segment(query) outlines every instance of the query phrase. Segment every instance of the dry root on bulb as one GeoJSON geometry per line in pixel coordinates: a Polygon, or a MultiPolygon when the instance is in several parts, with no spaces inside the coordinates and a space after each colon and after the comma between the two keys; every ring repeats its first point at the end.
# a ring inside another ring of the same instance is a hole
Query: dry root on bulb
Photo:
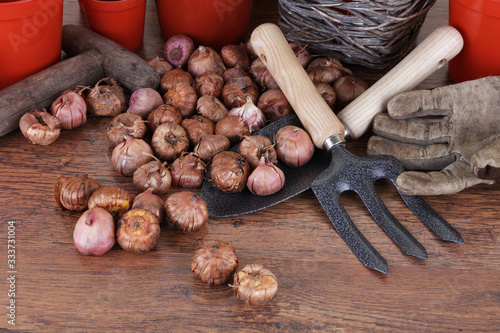
{"type": "Polygon", "coordinates": [[[117,223],[117,231],[116,233],[117,241],[124,250],[134,253],[141,254],[152,250],[156,244],[160,234],[160,228],[158,218],[151,212],[144,209],[137,208],[135,209],[131,209],[121,216],[117,223]]]}
{"type": "Polygon", "coordinates": [[[208,219],[208,211],[205,201],[197,194],[190,191],[182,191],[171,194],[165,201],[165,209],[167,220],[175,227],[185,232],[189,232],[197,230],[204,226],[208,219]]]}
{"type": "Polygon", "coordinates": [[[246,266],[234,275],[234,284],[232,285],[234,292],[237,297],[248,305],[261,305],[272,299],[276,293],[278,288],[278,283],[276,278],[272,272],[259,264],[251,264],[246,266]]]}
{"type": "Polygon", "coordinates": [[[60,136],[61,123],[60,119],[43,110],[43,111],[32,109],[21,117],[19,123],[19,127],[22,133],[30,143],[46,146],[52,144],[60,136]]]}
{"type": "Polygon", "coordinates": [[[237,268],[239,261],[234,248],[230,243],[214,240],[202,244],[195,252],[191,262],[191,268],[198,278],[209,285],[221,285],[229,282],[237,268]]]}
{"type": "Polygon", "coordinates": [[[120,143],[125,141],[127,136],[130,136],[138,139],[142,139],[146,135],[147,127],[143,119],[139,115],[130,113],[122,113],[113,118],[113,119],[108,127],[107,132],[107,137],[112,144],[116,146],[120,143]]]}
{"type": "Polygon", "coordinates": [[[188,36],[179,34],[171,37],[166,41],[164,48],[164,54],[165,58],[172,66],[177,67],[183,67],[187,62],[189,58],[195,49],[195,45],[192,39],[188,36]]]}
{"type": "Polygon", "coordinates": [[[174,123],[163,123],[157,127],[153,134],[151,141],[151,144],[154,151],[159,158],[170,163],[177,159],[181,154],[189,149],[190,143],[187,133],[181,125],[174,123]]]}

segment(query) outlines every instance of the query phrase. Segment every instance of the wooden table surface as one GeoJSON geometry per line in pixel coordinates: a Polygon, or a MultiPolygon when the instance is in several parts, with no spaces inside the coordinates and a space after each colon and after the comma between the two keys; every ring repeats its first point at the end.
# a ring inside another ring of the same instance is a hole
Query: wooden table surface
{"type": "MultiPolygon", "coordinates": [[[[79,215],[63,212],[54,201],[53,192],[56,177],[86,174],[106,185],[118,185],[138,195],[130,179],[119,175],[110,165],[111,148],[105,133],[109,118],[90,118],[83,127],[63,133],[55,143],[47,147],[29,144],[18,130],[0,138],[0,222],[0,247],[4,253],[0,265],[0,327],[26,332],[220,332],[231,331],[254,332],[359,332],[383,331],[424,332],[487,332],[500,330],[500,230],[498,201],[500,197],[500,185],[477,186],[454,195],[425,197],[429,204],[462,234],[465,244],[446,243],[440,240],[407,209],[395,189],[382,182],[378,187],[380,194],[393,213],[427,249],[428,261],[407,256],[385,235],[371,218],[359,198],[353,195],[343,195],[343,202],[359,228],[388,261],[390,274],[386,275],[365,268],[340,238],[310,190],[283,203],[256,213],[233,218],[210,219],[204,228],[191,234],[163,229],[156,249],[143,255],[128,253],[117,246],[101,257],[81,255],[73,245],[72,232],[79,215]],[[199,281],[190,270],[193,252],[201,242],[215,239],[229,242],[235,246],[241,267],[251,263],[261,263],[277,276],[279,289],[274,299],[262,307],[247,306],[236,297],[228,286],[211,287],[199,281]],[[9,235],[15,237],[15,273],[9,273],[7,246],[9,235]],[[15,326],[9,324],[10,301],[15,300],[15,326]]],[[[153,1],[149,0],[144,47],[136,52],[145,58],[158,55],[165,41],[161,39],[153,1]]],[[[418,40],[426,37],[434,28],[447,23],[448,1],[438,0],[428,15],[418,40]]],[[[277,22],[277,1],[254,0],[252,28],[263,22],[277,22]]],[[[65,1],[64,22],[87,25],[76,0],[65,1]]],[[[430,88],[450,83],[445,66],[421,84],[419,88],[430,88]]],[[[372,83],[383,74],[354,67],[355,74],[372,83]]],[[[366,137],[350,144],[350,149],[363,155],[366,145],[366,137]]]]}

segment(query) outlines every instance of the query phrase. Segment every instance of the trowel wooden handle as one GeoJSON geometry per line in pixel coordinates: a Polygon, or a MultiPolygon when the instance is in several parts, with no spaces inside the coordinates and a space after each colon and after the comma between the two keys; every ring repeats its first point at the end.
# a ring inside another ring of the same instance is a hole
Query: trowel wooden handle
{"type": "Polygon", "coordinates": [[[253,49],[263,62],[281,89],[311,137],[315,145],[319,148],[323,148],[323,143],[325,139],[335,134],[344,135],[344,127],[320,94],[315,86],[309,78],[303,67],[302,67],[279,27],[274,24],[268,23],[264,23],[256,28],[252,33],[250,41],[253,49]]]}
{"type": "Polygon", "coordinates": [[[398,64],[354,101],[344,108],[338,115],[338,117],[346,127],[353,139],[358,138],[365,133],[370,126],[375,115],[386,110],[387,103],[395,95],[412,89],[458,54],[463,46],[463,39],[460,33],[454,28],[450,26],[444,26],[436,29],[398,64]]]}

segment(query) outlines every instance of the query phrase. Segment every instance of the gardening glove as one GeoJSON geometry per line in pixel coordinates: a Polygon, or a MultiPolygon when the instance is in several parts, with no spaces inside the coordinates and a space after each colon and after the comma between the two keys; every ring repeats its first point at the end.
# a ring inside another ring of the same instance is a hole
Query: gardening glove
{"type": "Polygon", "coordinates": [[[491,184],[500,179],[500,76],[492,76],[429,90],[414,91],[398,94],[388,102],[387,113],[377,115],[374,120],[373,130],[375,135],[368,140],[368,154],[388,154],[396,157],[408,171],[402,173],[397,179],[396,185],[401,192],[410,195],[430,195],[453,194],[477,184],[491,184]]]}

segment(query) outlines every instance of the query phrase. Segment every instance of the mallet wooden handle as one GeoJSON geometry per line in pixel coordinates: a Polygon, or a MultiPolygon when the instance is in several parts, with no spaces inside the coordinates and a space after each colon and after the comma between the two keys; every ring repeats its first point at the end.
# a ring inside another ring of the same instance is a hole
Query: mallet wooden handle
{"type": "Polygon", "coordinates": [[[68,55],[72,56],[94,49],[102,53],[105,75],[114,79],[123,87],[132,92],[140,88],[150,88],[157,89],[160,84],[160,77],[156,70],[152,67],[142,58],[113,41],[86,28],[69,24],[63,26],[62,33],[62,48],[68,55]]]}
{"type": "Polygon", "coordinates": [[[385,110],[388,99],[400,92],[410,90],[432,73],[441,67],[461,50],[463,43],[462,37],[457,30],[449,26],[438,28],[400,63],[392,70],[340,113],[338,119],[321,96],[294,54],[279,27],[274,24],[266,23],[256,28],[251,35],[251,44],[278,84],[306,129],[312,137],[314,143],[318,148],[322,148],[326,139],[336,134],[344,135],[344,123],[353,138],[358,138],[368,129],[375,115],[385,110]]]}

